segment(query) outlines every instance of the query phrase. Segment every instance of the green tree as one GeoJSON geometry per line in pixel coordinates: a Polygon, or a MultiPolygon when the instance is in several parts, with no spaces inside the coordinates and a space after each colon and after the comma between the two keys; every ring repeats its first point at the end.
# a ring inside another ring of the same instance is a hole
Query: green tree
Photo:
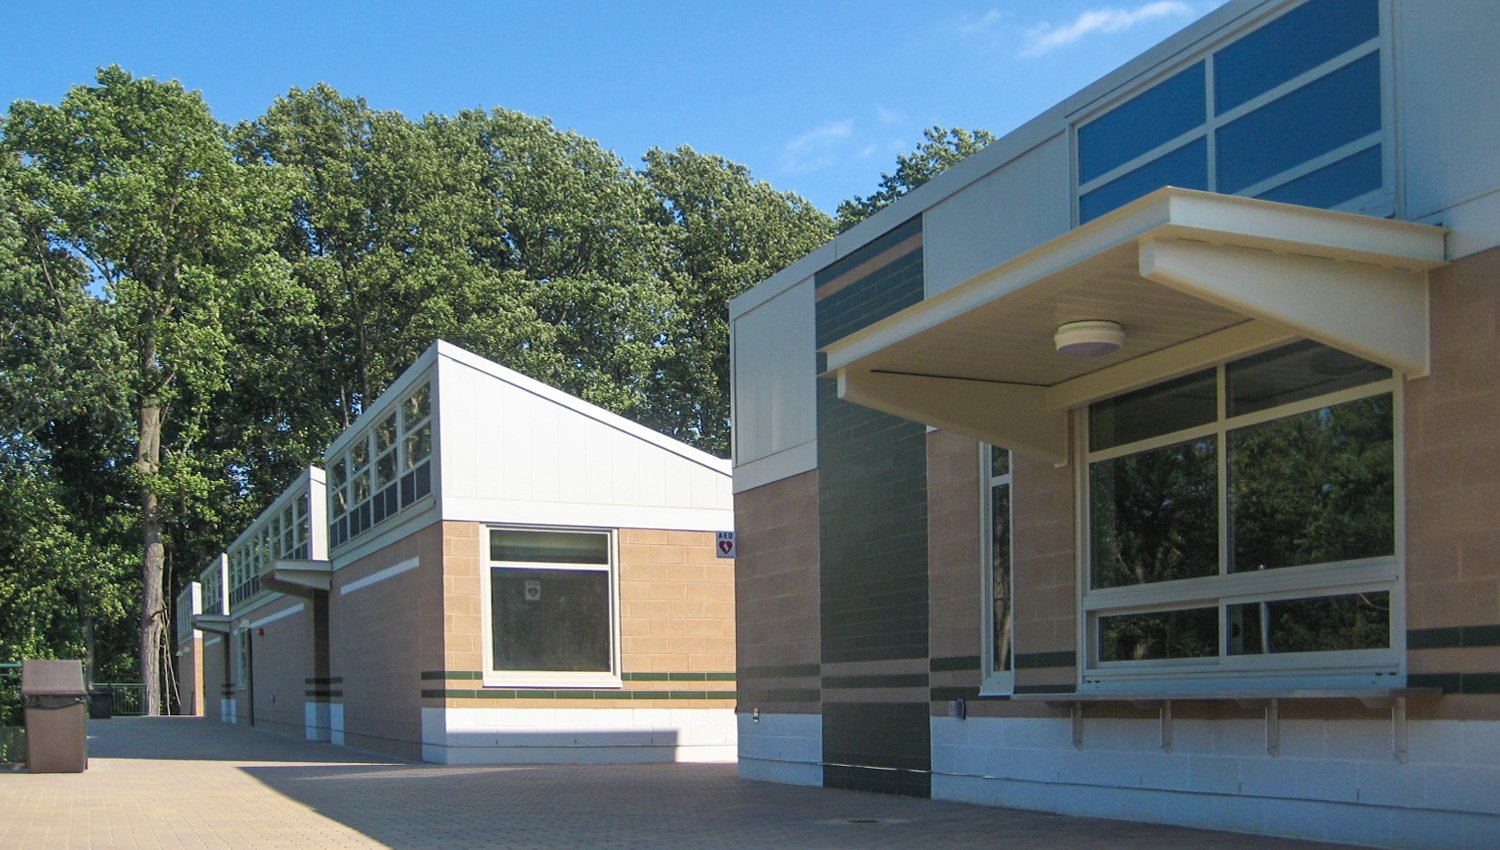
{"type": "Polygon", "coordinates": [[[653,382],[644,421],[663,432],[720,456],[728,456],[730,427],[728,301],[835,236],[833,220],[796,194],[779,192],[766,183],[754,180],[745,166],[683,146],[669,152],[654,148],[645,154],[644,178],[656,196],[655,222],[667,236],[669,265],[663,277],[673,296],[674,310],[665,328],[665,342],[671,352],[653,382]]]}
{"type": "Polygon", "coordinates": [[[895,173],[882,173],[878,191],[867,197],[856,196],[841,203],[837,210],[839,232],[849,229],[959,162],[996,140],[994,135],[982,129],[967,130],[956,128],[950,129],[934,126],[923,131],[924,140],[911,153],[898,155],[895,173]]]}
{"type": "Polygon", "coordinates": [[[170,659],[164,591],[167,523],[179,513],[212,503],[219,476],[194,451],[210,427],[210,403],[225,387],[234,357],[224,318],[238,287],[270,288],[286,274],[280,259],[262,250],[262,225],[278,194],[264,170],[235,164],[226,147],[224,133],[198,94],[185,91],[180,84],[133,77],[116,66],[100,70],[95,85],[74,87],[57,107],[29,102],[13,103],[5,128],[5,146],[22,158],[16,181],[29,202],[27,216],[49,246],[61,247],[85,266],[103,292],[108,320],[130,355],[112,366],[134,417],[133,469],[142,551],[139,662],[148,714],[161,711],[163,663],[170,659]]]}

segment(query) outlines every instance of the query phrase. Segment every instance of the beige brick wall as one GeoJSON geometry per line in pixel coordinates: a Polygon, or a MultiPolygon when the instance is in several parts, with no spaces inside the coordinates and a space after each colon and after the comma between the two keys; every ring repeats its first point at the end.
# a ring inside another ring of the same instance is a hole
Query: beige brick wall
{"type": "Polygon", "coordinates": [[[1025,667],[1024,656],[1040,653],[1076,652],[1077,605],[1076,600],[1075,470],[1072,464],[1060,467],[1049,461],[1015,453],[1012,462],[1013,559],[1015,588],[1015,646],[1018,659],[1016,682],[1018,688],[1058,684],[1072,685],[1075,681],[1075,667],[1025,667]]]}
{"type": "Polygon", "coordinates": [[[348,746],[406,757],[419,757],[421,736],[421,672],[441,669],[445,659],[444,552],[446,524],[435,523],[335,571],[330,606],[330,674],[343,680],[334,688],[343,692],[345,741],[348,746]],[[417,567],[342,595],[341,588],[413,558],[420,559],[417,567]]]}
{"type": "Polygon", "coordinates": [[[713,532],[622,529],[619,534],[620,556],[621,655],[622,672],[731,672],[735,669],[734,560],[717,558],[713,532]]]}
{"type": "Polygon", "coordinates": [[[204,701],[203,638],[189,637],[178,642],[176,661],[176,670],[178,698],[178,714],[202,717],[204,701]]]}
{"type": "MultiPolygon", "coordinates": [[[[662,699],[620,698],[567,699],[565,690],[543,699],[526,698],[523,690],[504,700],[458,696],[428,698],[423,704],[433,707],[596,709],[601,708],[725,708],[733,706],[733,699],[669,698],[665,692],[731,692],[735,685],[724,677],[735,670],[734,586],[736,561],[716,557],[714,532],[643,529],[618,530],[622,692],[663,691],[662,699]],[[710,680],[701,674],[722,674],[710,680]]],[[[484,630],[482,601],[483,537],[486,523],[445,523],[443,533],[444,667],[448,673],[482,673],[484,630]]],[[[429,680],[423,684],[427,690],[473,691],[482,685],[475,679],[453,678],[443,682],[429,680]]]]}
{"type": "MultiPolygon", "coordinates": [[[[1407,382],[1404,407],[1406,524],[1407,628],[1413,630],[1500,627],[1500,367],[1500,248],[1460,260],[1432,274],[1430,290],[1431,376],[1407,382]]],[[[1500,675],[1500,646],[1479,646],[1412,650],[1407,657],[1410,674],[1459,674],[1500,675]]],[[[1462,717],[1500,717],[1500,697],[1492,693],[1444,697],[1439,712],[1462,717]]]]}
{"type": "Polygon", "coordinates": [[[820,621],[818,500],[818,475],[812,471],[736,494],[737,581],[735,607],[739,643],[737,651],[741,712],[756,707],[771,713],[818,713],[819,705],[821,644],[820,621]]]}
{"type": "Polygon", "coordinates": [[[442,549],[443,665],[440,669],[455,671],[481,671],[483,667],[483,638],[481,567],[481,537],[484,526],[478,523],[446,522],[442,524],[442,549]]]}
{"type": "Polygon", "coordinates": [[[248,614],[248,620],[257,622],[303,605],[300,611],[251,630],[253,678],[247,689],[241,690],[237,708],[242,723],[250,722],[252,697],[254,723],[257,728],[297,737],[304,735],[305,678],[315,676],[315,663],[311,600],[293,596],[284,596],[248,614]]]}
{"type": "Polygon", "coordinates": [[[225,635],[206,634],[204,639],[202,668],[203,676],[203,692],[202,715],[217,721],[221,716],[221,703],[226,687],[232,685],[229,650],[232,646],[232,638],[225,635]]]}
{"type": "MultiPolygon", "coordinates": [[[[980,522],[982,495],[978,444],[973,440],[943,431],[933,431],[928,436],[929,645],[931,658],[980,656],[982,648],[982,618],[984,602],[981,591],[981,542],[984,531],[980,522]]],[[[977,668],[974,674],[932,682],[936,685],[979,685],[977,668]]]]}

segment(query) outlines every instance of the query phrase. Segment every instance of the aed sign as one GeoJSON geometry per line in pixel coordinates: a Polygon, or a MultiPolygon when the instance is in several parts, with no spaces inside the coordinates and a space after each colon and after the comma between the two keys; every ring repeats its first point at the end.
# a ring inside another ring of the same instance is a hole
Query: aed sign
{"type": "Polygon", "coordinates": [[[735,531],[720,531],[716,533],[716,554],[718,558],[732,558],[736,557],[735,531]]]}
{"type": "Polygon", "coordinates": [[[524,585],[524,597],[526,602],[537,602],[541,600],[541,585],[540,580],[525,580],[524,585]]]}

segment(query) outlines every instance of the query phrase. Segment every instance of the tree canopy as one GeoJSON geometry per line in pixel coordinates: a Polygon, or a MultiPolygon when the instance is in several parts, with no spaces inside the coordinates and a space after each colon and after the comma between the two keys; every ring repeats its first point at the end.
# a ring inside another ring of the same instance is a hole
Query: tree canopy
{"type": "Polygon", "coordinates": [[[840,203],[837,210],[839,231],[847,230],[996,140],[992,134],[982,129],[968,130],[935,126],[923,131],[924,138],[911,153],[898,155],[894,173],[882,173],[878,191],[867,197],[858,196],[840,203]]]}
{"type": "Polygon", "coordinates": [[[194,91],[109,67],[53,105],[17,101],[0,120],[0,470],[0,657],[86,655],[94,678],[144,679],[150,707],[163,707],[171,598],[435,339],[442,338],[714,453],[729,450],[728,300],[834,235],[834,220],[802,199],[753,179],[745,167],[685,148],[648,151],[639,166],[548,120],[498,108],[408,119],[322,85],[288,91],[256,119],[227,128],[194,91]]]}

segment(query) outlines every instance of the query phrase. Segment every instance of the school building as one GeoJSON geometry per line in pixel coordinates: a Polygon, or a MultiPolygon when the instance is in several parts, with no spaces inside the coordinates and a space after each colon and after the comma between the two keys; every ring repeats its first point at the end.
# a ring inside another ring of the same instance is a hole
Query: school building
{"type": "Polygon", "coordinates": [[[185,704],[210,717],[377,752],[439,763],[734,761],[736,745],[732,558],[722,557],[715,533],[733,528],[729,464],[447,343],[432,346],[326,450],[321,468],[308,468],[177,599],[178,668],[185,704]]]}
{"type": "Polygon", "coordinates": [[[1396,847],[1500,848],[1500,209],[1500,5],[1488,0],[1233,0],[750,290],[732,303],[740,775],[749,778],[888,792],[1068,813],[1396,847]]]}

